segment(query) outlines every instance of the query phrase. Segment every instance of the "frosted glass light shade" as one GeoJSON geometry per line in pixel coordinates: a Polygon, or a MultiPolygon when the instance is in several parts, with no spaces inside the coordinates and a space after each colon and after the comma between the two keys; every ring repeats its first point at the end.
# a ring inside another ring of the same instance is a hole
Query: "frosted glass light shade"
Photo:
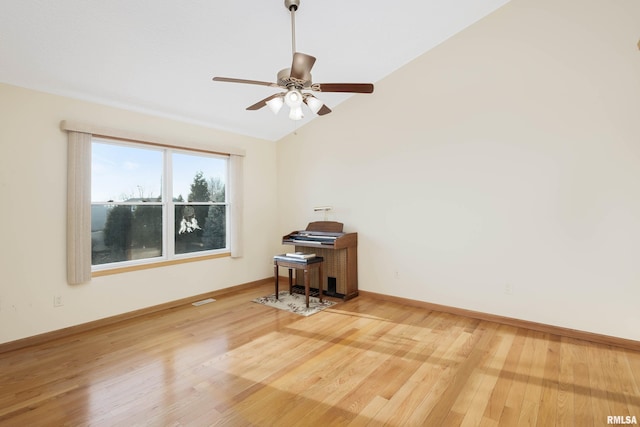
{"type": "Polygon", "coordinates": [[[293,120],[300,120],[304,117],[303,115],[302,108],[299,106],[295,107],[292,107],[290,110],[289,118],[293,120]]]}
{"type": "Polygon", "coordinates": [[[284,98],[284,102],[291,108],[293,108],[300,107],[303,101],[303,97],[302,95],[298,90],[294,89],[290,89],[286,94],[284,98]]]}
{"type": "Polygon", "coordinates": [[[266,104],[269,108],[274,114],[278,114],[284,104],[283,98],[280,96],[278,96],[266,102],[266,104]]]}
{"type": "Polygon", "coordinates": [[[320,109],[323,105],[323,102],[316,98],[312,96],[308,96],[306,100],[306,103],[309,107],[313,113],[317,114],[320,109]]]}

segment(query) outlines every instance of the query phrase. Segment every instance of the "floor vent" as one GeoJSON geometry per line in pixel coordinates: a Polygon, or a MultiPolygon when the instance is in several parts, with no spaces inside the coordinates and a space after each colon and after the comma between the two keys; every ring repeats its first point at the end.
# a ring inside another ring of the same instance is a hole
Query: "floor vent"
{"type": "Polygon", "coordinates": [[[203,300],[195,302],[192,303],[193,306],[199,306],[213,302],[217,301],[216,300],[212,298],[208,298],[203,300]]]}

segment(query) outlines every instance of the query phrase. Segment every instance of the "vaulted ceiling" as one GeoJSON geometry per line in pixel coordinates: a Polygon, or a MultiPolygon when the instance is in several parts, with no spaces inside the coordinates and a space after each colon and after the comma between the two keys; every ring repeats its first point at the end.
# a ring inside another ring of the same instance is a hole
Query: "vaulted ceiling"
{"type": "MultiPolygon", "coordinates": [[[[278,91],[271,87],[212,82],[213,75],[275,82],[277,72],[291,64],[291,36],[290,15],[282,0],[136,0],[3,0],[0,16],[0,82],[181,120],[270,140],[277,140],[311,120],[324,120],[306,109],[303,121],[292,122],[283,110],[276,117],[266,108],[256,111],[245,111],[246,107],[278,91]]],[[[376,82],[503,5],[510,0],[415,0],[393,1],[371,0],[302,0],[296,16],[296,50],[315,56],[317,60],[312,72],[314,82],[376,82]]],[[[339,115],[341,110],[335,107],[349,96],[376,96],[370,95],[316,94],[339,115]]]]}

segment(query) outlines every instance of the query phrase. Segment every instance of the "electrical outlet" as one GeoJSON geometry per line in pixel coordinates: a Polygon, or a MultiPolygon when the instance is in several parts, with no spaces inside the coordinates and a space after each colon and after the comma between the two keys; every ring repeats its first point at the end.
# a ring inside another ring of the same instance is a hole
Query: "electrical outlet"
{"type": "Polygon", "coordinates": [[[513,285],[510,283],[506,283],[504,289],[504,293],[507,295],[512,295],[513,293],[513,285]]]}
{"type": "Polygon", "coordinates": [[[54,296],[53,305],[55,307],[60,307],[64,305],[62,295],[56,295],[54,296]]]}

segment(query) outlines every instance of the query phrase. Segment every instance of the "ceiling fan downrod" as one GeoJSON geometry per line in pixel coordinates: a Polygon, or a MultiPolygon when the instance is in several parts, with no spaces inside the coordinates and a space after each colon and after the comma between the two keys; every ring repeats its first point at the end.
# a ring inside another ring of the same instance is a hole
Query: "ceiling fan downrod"
{"type": "Polygon", "coordinates": [[[292,56],[295,55],[296,50],[295,33],[295,13],[300,5],[300,0],[284,0],[285,7],[290,11],[291,19],[292,44],[292,56]]]}

